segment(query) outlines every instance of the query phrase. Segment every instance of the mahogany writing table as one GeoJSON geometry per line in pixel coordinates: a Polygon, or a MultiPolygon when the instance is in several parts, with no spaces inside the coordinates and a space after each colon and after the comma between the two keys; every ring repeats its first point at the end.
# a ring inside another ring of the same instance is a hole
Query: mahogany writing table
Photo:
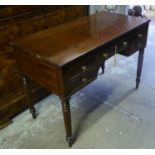
{"type": "Polygon", "coordinates": [[[52,28],[34,34],[23,38],[12,43],[14,47],[18,70],[22,75],[24,84],[27,94],[31,112],[34,119],[36,117],[34,105],[32,102],[31,91],[29,83],[32,80],[59,96],[62,104],[62,108],[66,133],[66,138],[70,147],[72,144],[72,133],[70,109],[69,99],[71,95],[90,83],[97,78],[97,74],[100,67],[102,68],[102,72],[104,73],[104,62],[116,53],[129,56],[138,51],[139,51],[137,70],[136,87],[138,89],[140,79],[143,61],[144,49],[146,47],[148,27],[150,20],[143,18],[122,15],[102,12],[89,16],[52,28]]]}

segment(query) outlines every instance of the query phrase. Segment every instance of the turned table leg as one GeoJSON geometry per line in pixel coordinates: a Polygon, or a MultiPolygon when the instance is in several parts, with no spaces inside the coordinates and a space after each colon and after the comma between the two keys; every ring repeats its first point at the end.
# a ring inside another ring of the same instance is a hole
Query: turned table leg
{"type": "Polygon", "coordinates": [[[102,62],[101,64],[102,74],[104,74],[105,66],[105,62],[102,62]]]}
{"type": "Polygon", "coordinates": [[[33,102],[31,90],[30,82],[28,78],[24,76],[23,77],[23,82],[25,90],[27,96],[27,100],[29,105],[29,108],[33,118],[35,119],[36,117],[36,111],[34,107],[33,102]]]}
{"type": "Polygon", "coordinates": [[[70,148],[72,145],[73,140],[72,137],[72,130],[71,121],[70,106],[69,99],[63,100],[62,98],[61,102],[62,100],[62,107],[63,113],[64,121],[66,132],[66,139],[70,148]]]}
{"type": "Polygon", "coordinates": [[[142,69],[143,63],[144,49],[140,49],[139,51],[138,60],[137,72],[136,83],[136,90],[139,86],[140,80],[142,69]]]}

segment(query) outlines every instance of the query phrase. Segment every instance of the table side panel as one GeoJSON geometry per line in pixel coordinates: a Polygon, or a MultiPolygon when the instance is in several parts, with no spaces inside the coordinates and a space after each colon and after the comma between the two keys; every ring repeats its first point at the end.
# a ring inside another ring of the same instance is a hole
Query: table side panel
{"type": "Polygon", "coordinates": [[[61,88],[60,72],[58,68],[56,67],[43,62],[43,61],[33,57],[33,56],[27,54],[23,52],[16,52],[17,66],[18,70],[31,79],[31,80],[36,82],[50,91],[58,95],[60,94],[61,88]]]}

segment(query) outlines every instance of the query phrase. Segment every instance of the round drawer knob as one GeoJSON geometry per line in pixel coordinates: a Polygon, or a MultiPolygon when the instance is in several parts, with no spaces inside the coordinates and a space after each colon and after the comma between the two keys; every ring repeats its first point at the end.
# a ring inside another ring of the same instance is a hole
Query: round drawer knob
{"type": "Polygon", "coordinates": [[[141,38],[142,38],[143,35],[142,34],[138,34],[138,37],[141,38]]]}
{"type": "Polygon", "coordinates": [[[129,43],[126,41],[122,43],[124,44],[123,45],[125,46],[129,43]]]}
{"type": "Polygon", "coordinates": [[[101,55],[105,58],[109,57],[108,56],[108,53],[104,53],[101,55]]]}
{"type": "Polygon", "coordinates": [[[82,82],[86,82],[88,80],[86,78],[82,78],[82,82]]]}
{"type": "Polygon", "coordinates": [[[141,46],[141,44],[138,44],[138,48],[142,47],[141,46]]]}
{"type": "Polygon", "coordinates": [[[84,72],[85,71],[87,70],[87,66],[81,66],[81,68],[84,72]]]}

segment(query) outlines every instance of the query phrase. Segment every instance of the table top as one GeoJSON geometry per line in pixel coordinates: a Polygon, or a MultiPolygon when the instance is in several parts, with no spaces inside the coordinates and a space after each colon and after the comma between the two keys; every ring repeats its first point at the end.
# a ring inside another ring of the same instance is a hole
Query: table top
{"type": "Polygon", "coordinates": [[[21,50],[39,59],[42,59],[54,65],[61,66],[87,53],[100,46],[105,44],[110,41],[141,25],[150,21],[145,18],[136,17],[128,16],[117,14],[101,12],[94,15],[89,16],[81,18],[77,20],[52,28],[47,29],[20,39],[21,40],[16,40],[13,45],[23,49],[21,50]]]}

